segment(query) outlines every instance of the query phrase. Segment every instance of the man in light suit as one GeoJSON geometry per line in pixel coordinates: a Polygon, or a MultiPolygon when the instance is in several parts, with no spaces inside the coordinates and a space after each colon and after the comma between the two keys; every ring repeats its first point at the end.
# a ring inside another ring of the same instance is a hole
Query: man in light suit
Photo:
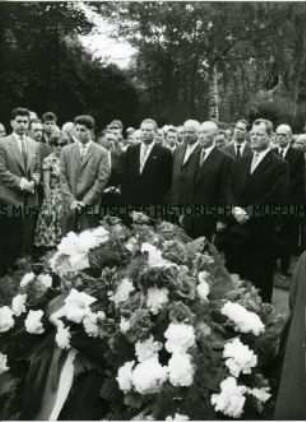
{"type": "Polygon", "coordinates": [[[84,115],[75,118],[75,134],[77,142],[66,146],[62,151],[61,158],[61,185],[63,201],[63,235],[70,231],[80,231],[94,226],[98,224],[102,193],[108,181],[110,173],[107,151],[101,146],[93,142],[94,120],[91,116],[84,115]]]}
{"type": "Polygon", "coordinates": [[[0,230],[1,234],[0,247],[0,253],[2,261],[2,273],[4,273],[13,263],[16,258],[22,255],[31,255],[35,214],[37,213],[38,201],[37,188],[40,181],[40,171],[39,148],[36,142],[26,135],[29,125],[29,111],[24,108],[17,108],[12,111],[11,120],[12,134],[0,140],[0,203],[1,207],[0,220],[0,230]]]}

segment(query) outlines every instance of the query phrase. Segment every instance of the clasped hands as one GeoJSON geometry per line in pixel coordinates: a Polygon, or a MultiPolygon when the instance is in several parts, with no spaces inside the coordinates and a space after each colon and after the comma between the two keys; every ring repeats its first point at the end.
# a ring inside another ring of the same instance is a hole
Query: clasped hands
{"type": "Polygon", "coordinates": [[[80,211],[87,205],[84,202],[75,200],[73,201],[72,202],[70,206],[70,210],[80,211]]]}
{"type": "Polygon", "coordinates": [[[20,184],[20,188],[21,186],[22,191],[25,191],[29,193],[34,194],[35,190],[35,188],[36,184],[34,180],[29,180],[25,178],[22,178],[20,184]]]}

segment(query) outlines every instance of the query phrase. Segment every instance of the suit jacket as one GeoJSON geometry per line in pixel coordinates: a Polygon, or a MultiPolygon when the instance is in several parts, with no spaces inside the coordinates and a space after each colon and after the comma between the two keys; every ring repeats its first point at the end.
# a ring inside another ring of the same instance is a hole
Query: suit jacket
{"type": "Polygon", "coordinates": [[[138,205],[145,204],[160,204],[164,202],[165,196],[169,189],[171,184],[172,162],[172,153],[166,148],[158,144],[154,145],[145,165],[142,173],[140,175],[140,144],[129,146],[125,154],[122,177],[122,191],[123,199],[126,203],[138,205]]]}
{"type": "Polygon", "coordinates": [[[291,204],[299,204],[297,205],[305,204],[305,160],[303,152],[299,150],[289,147],[285,159],[289,166],[289,192],[288,203],[291,204]]]}
{"type": "MultiPolygon", "coordinates": [[[[229,144],[222,148],[222,151],[228,154],[237,161],[235,146],[233,141],[229,143],[229,144]]],[[[246,142],[246,144],[242,154],[242,158],[253,155],[252,154],[252,150],[248,142],[246,142]]]]}
{"type": "Polygon", "coordinates": [[[240,247],[244,248],[246,247],[250,248],[258,253],[277,255],[277,251],[282,246],[276,232],[276,226],[279,221],[279,215],[271,214],[267,206],[285,204],[288,193],[289,179],[289,173],[287,163],[276,155],[273,151],[270,150],[251,175],[250,172],[252,157],[246,157],[242,162],[239,171],[239,185],[236,190],[237,198],[237,204],[245,209],[250,217],[249,221],[243,224],[234,223],[230,231],[232,239],[236,243],[240,243],[240,247]],[[264,211],[262,206],[266,206],[264,211]]]}
{"type": "Polygon", "coordinates": [[[26,139],[27,159],[25,164],[17,142],[13,135],[10,135],[0,140],[0,201],[6,205],[12,207],[17,207],[23,209],[25,206],[30,207],[36,207],[38,203],[37,189],[36,188],[34,194],[28,193],[21,190],[20,185],[21,178],[26,178],[29,180],[34,180],[36,185],[39,183],[41,170],[40,161],[39,146],[35,141],[28,137],[26,139]]]}
{"type": "Polygon", "coordinates": [[[87,205],[94,206],[94,210],[98,211],[101,200],[101,194],[108,181],[110,172],[108,161],[107,151],[102,147],[94,143],[91,144],[84,160],[81,160],[80,152],[78,143],[74,143],[64,147],[61,154],[61,185],[63,200],[64,204],[69,207],[73,200],[83,201],[87,205]]]}
{"type": "Polygon", "coordinates": [[[174,153],[173,159],[172,182],[170,194],[170,200],[172,204],[177,205],[181,205],[188,204],[192,203],[193,197],[193,192],[195,177],[196,169],[198,165],[199,160],[198,151],[200,150],[200,146],[198,145],[193,152],[189,157],[186,163],[183,162],[184,160],[187,145],[179,145],[174,153]]]}

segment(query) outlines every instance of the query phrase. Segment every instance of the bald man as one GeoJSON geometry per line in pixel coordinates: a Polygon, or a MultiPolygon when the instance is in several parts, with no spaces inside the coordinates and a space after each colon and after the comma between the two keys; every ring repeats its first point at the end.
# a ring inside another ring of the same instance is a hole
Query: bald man
{"type": "MultiPolygon", "coordinates": [[[[220,213],[225,206],[235,203],[233,180],[234,161],[230,156],[217,148],[215,143],[219,130],[217,124],[211,121],[206,121],[200,126],[199,133],[199,148],[195,156],[196,166],[193,176],[194,180],[192,189],[191,200],[191,204],[206,206],[207,214],[199,215],[186,216],[183,221],[184,226],[188,234],[195,238],[203,235],[211,240],[216,231],[218,220],[217,216],[210,213],[210,206],[213,209],[219,207],[220,213]]],[[[220,219],[224,221],[224,216],[220,215],[220,219]]]]}
{"type": "MultiPolygon", "coordinates": [[[[276,129],[277,142],[279,155],[288,163],[289,169],[289,189],[288,204],[293,205],[301,205],[305,204],[305,158],[303,152],[292,147],[293,136],[291,127],[287,124],[281,124],[276,129]]],[[[284,252],[281,258],[281,271],[284,276],[288,276],[289,274],[290,263],[291,255],[297,254],[298,242],[298,224],[297,219],[291,216],[283,222],[281,233],[284,245],[284,252]]]]}
{"type": "Polygon", "coordinates": [[[183,143],[176,148],[173,157],[172,182],[170,196],[172,205],[187,205],[191,203],[192,199],[192,194],[194,182],[194,177],[198,164],[198,154],[200,149],[198,139],[198,135],[200,127],[200,123],[195,120],[188,120],[184,123],[182,131],[183,143]]]}

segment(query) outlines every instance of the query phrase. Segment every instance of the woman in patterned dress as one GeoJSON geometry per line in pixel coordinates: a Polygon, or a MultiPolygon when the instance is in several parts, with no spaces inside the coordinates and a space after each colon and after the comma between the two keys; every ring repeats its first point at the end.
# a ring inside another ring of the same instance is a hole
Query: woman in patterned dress
{"type": "Polygon", "coordinates": [[[43,181],[44,197],[41,209],[38,218],[36,227],[34,243],[37,248],[46,249],[55,248],[61,240],[61,217],[62,209],[60,179],[60,155],[62,147],[68,143],[67,139],[60,132],[56,132],[51,136],[50,143],[53,151],[44,159],[42,167],[43,175],[43,181]]]}

